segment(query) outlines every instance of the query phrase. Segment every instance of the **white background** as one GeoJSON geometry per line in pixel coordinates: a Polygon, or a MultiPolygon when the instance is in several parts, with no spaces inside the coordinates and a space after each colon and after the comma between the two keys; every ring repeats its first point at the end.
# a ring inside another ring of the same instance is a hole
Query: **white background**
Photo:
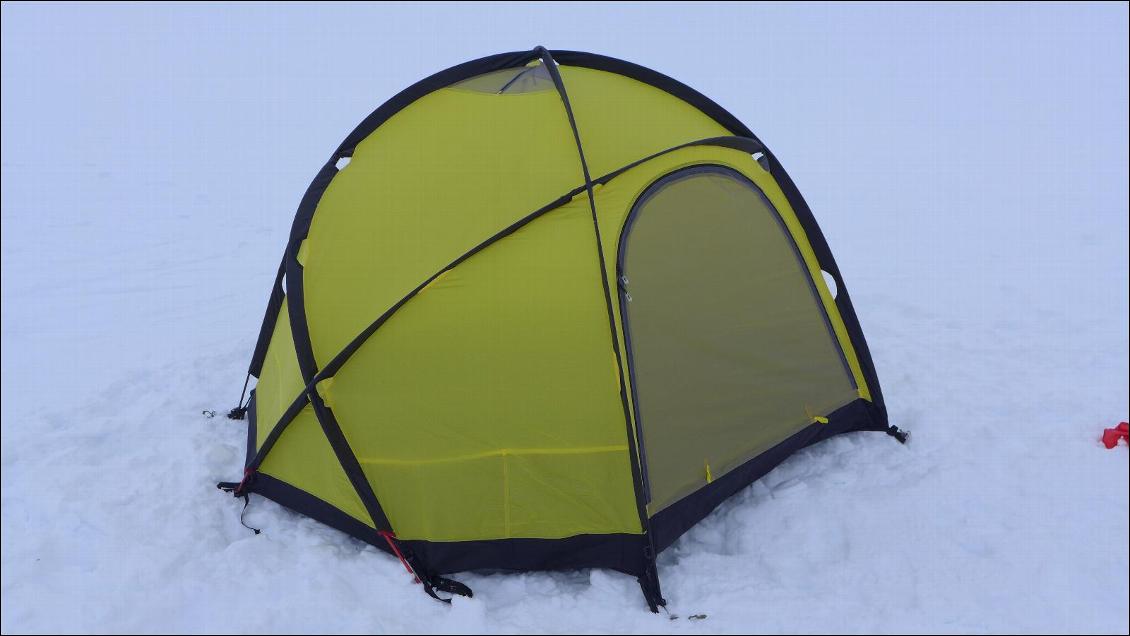
{"type": "Polygon", "coordinates": [[[827,631],[1128,631],[1128,459],[1126,449],[1104,450],[1096,437],[1128,412],[1128,14],[1126,5],[742,6],[709,4],[386,6],[207,5],[203,7],[3,4],[2,12],[2,626],[4,631],[827,631]],[[255,537],[238,525],[238,504],[213,489],[214,481],[239,477],[243,425],[199,415],[234,405],[294,209],[313,175],[354,124],[396,92],[428,74],[471,58],[540,45],[597,52],[634,61],[682,80],[728,108],[775,150],[809,200],[849,284],[895,423],[915,433],[907,448],[877,434],[851,434],[806,450],[730,501],[660,557],[660,573],[675,621],[645,612],[635,581],[607,571],[462,577],[477,595],[447,608],[423,596],[391,557],[258,498],[247,516],[265,532],[255,537]]]}

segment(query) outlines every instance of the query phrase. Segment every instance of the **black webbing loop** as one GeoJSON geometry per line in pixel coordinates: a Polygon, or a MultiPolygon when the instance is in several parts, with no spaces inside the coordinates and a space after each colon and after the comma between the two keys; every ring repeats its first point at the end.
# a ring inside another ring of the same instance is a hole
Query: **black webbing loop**
{"type": "Polygon", "coordinates": [[[906,444],[910,435],[910,431],[899,429],[897,426],[891,425],[886,430],[887,434],[893,437],[902,444],[906,444]]]}
{"type": "Polygon", "coordinates": [[[246,493],[241,496],[244,500],[244,505],[241,512],[240,517],[240,523],[246,528],[252,531],[256,535],[260,534],[261,530],[257,528],[250,526],[244,521],[244,517],[247,509],[249,505],[249,495],[250,494],[246,493]]]}
{"type": "Polygon", "coordinates": [[[400,542],[392,531],[388,530],[377,531],[386,541],[390,550],[401,562],[409,573],[413,575],[414,582],[422,584],[424,591],[433,599],[450,604],[451,598],[445,598],[438,595],[437,590],[450,594],[468,597],[473,597],[473,592],[469,587],[459,582],[436,574],[428,573],[411,550],[400,542]]]}
{"type": "Polygon", "coordinates": [[[248,525],[244,520],[245,513],[249,505],[249,488],[253,484],[255,472],[249,468],[245,470],[243,479],[239,482],[221,482],[217,483],[217,488],[225,492],[229,492],[238,498],[243,498],[244,504],[240,516],[240,523],[246,528],[253,531],[256,535],[260,534],[261,530],[248,525]]]}
{"type": "Polygon", "coordinates": [[[431,578],[432,584],[437,590],[456,595],[467,597],[473,597],[473,591],[466,585],[458,581],[437,575],[431,578]]]}
{"type": "Polygon", "coordinates": [[[473,592],[468,586],[452,579],[437,575],[429,575],[431,576],[418,577],[422,585],[425,592],[432,598],[444,603],[450,604],[453,597],[440,597],[436,590],[449,594],[463,596],[468,598],[473,597],[473,592]]]}

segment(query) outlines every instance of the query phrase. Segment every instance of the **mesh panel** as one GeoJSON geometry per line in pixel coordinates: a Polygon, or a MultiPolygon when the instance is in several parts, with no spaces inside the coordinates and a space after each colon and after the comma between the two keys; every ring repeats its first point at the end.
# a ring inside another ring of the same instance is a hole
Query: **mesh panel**
{"type": "Polygon", "coordinates": [[[659,181],[639,198],[625,234],[621,265],[627,281],[625,301],[637,408],[651,490],[652,514],[731,470],[857,396],[854,383],[830,331],[813,283],[775,210],[754,183],[730,169],[712,166],[679,171],[659,181]]]}
{"type": "Polygon", "coordinates": [[[539,63],[532,66],[500,70],[476,76],[452,85],[452,88],[499,94],[515,94],[555,89],[551,78],[544,66],[539,63]]]}

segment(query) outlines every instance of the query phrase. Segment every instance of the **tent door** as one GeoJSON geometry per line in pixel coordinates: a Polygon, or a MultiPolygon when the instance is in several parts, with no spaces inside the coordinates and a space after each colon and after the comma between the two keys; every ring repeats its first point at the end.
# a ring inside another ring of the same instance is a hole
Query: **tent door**
{"type": "Polygon", "coordinates": [[[646,493],[652,515],[777,444],[835,408],[856,399],[857,391],[809,272],[777,211],[754,182],[736,171],[722,166],[705,165],[681,169],[659,179],[636,200],[620,237],[617,270],[628,366],[646,493]]]}

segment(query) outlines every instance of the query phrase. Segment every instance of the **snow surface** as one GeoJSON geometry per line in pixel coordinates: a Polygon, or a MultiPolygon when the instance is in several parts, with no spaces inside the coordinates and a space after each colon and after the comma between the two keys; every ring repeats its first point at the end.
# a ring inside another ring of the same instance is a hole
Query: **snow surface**
{"type": "Polygon", "coordinates": [[[1098,435],[1128,414],[1128,5],[773,6],[653,5],[469,6],[48,6],[3,3],[2,368],[2,628],[4,632],[881,632],[1128,632],[1128,452],[1102,448],[1098,435]],[[597,51],[634,60],[684,80],[730,109],[773,147],[805,192],[843,269],[871,346],[894,423],[915,434],[906,448],[879,434],[851,434],[803,451],[718,509],[659,559],[664,590],[677,621],[645,611],[634,579],[606,571],[460,576],[477,594],[444,607],[425,597],[390,556],[256,497],[247,518],[264,532],[256,537],[238,524],[240,503],[214,490],[215,481],[239,476],[244,439],[243,425],[200,414],[234,405],[293,211],[310,178],[345,134],[384,99],[431,72],[479,55],[539,45],[597,51]]]}

